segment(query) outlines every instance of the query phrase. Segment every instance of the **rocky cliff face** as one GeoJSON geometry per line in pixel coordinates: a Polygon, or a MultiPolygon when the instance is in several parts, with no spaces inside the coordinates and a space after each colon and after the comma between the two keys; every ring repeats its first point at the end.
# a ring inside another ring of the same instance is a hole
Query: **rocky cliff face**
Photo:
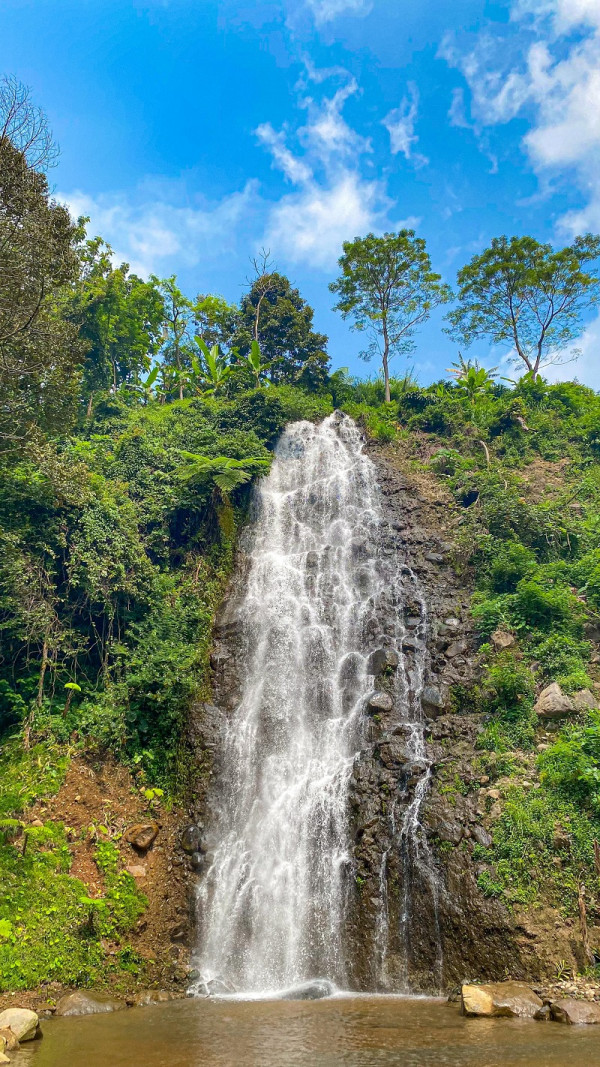
{"type": "MultiPolygon", "coordinates": [[[[443,490],[403,469],[394,449],[369,445],[384,499],[384,519],[376,551],[391,562],[404,583],[401,661],[409,700],[421,693],[425,748],[418,753],[394,707],[394,674],[398,669],[398,650],[393,647],[398,608],[394,590],[378,604],[368,641],[378,649],[372,666],[377,688],[368,708],[360,751],[351,780],[350,808],[353,854],[348,880],[346,944],[349,976],[353,988],[430,991],[453,986],[467,975],[494,979],[509,972],[516,977],[537,978],[539,969],[530,932],[519,926],[499,902],[487,899],[477,886],[478,865],[472,854],[475,844],[489,845],[490,796],[477,765],[476,741],[482,724],[462,698],[477,677],[477,661],[469,616],[470,578],[453,569],[453,520],[443,490]]],[[[220,772],[220,722],[238,703],[244,651],[237,621],[248,566],[242,534],[235,575],[216,624],[212,657],[214,703],[196,705],[190,718],[189,739],[198,773],[198,786],[190,814],[200,833],[192,861],[200,877],[211,859],[210,783],[220,772]]]]}

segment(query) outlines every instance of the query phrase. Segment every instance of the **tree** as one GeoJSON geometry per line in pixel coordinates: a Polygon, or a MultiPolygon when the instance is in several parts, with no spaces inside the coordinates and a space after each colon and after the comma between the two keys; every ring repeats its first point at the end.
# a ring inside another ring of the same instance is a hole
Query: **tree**
{"type": "Polygon", "coordinates": [[[596,272],[586,269],[600,255],[600,237],[588,234],[577,238],[572,245],[556,251],[548,244],[541,244],[531,237],[495,238],[484,252],[476,256],[458,272],[458,306],[449,313],[450,333],[468,345],[477,339],[485,339],[494,344],[508,346],[513,352],[513,364],[522,364],[535,376],[543,365],[561,362],[561,350],[580,335],[582,313],[597,303],[600,297],[600,283],[596,272]]]}
{"type": "Polygon", "coordinates": [[[116,268],[112,264],[112,249],[98,237],[86,242],[81,251],[82,265],[82,277],[71,302],[71,315],[80,328],[80,335],[88,341],[88,349],[84,369],[83,393],[88,400],[89,414],[95,391],[109,389],[114,393],[121,384],[139,384],[141,372],[149,370],[152,358],[158,351],[163,339],[163,324],[165,317],[164,301],[160,291],[152,281],[145,282],[136,275],[129,273],[129,266],[125,263],[116,268]]]}
{"type": "Polygon", "coordinates": [[[368,361],[377,351],[381,356],[385,387],[385,401],[390,402],[389,361],[396,354],[413,350],[415,329],[426,320],[434,307],[451,298],[449,287],[441,283],[440,275],[433,272],[424,239],[416,237],[413,230],[403,230],[378,237],[373,234],[344,243],[339,265],[342,273],[329,287],[339,298],[334,310],[340,311],[343,318],[353,317],[353,330],[370,333],[371,339],[368,348],[360,354],[368,361]]]}
{"type": "Polygon", "coordinates": [[[209,347],[217,344],[224,353],[230,352],[234,335],[238,324],[239,308],[235,305],[229,304],[224,298],[217,295],[207,294],[209,295],[198,295],[193,308],[194,318],[198,333],[209,347]]]}
{"type": "Polygon", "coordinates": [[[263,358],[269,365],[269,378],[272,384],[286,383],[297,384],[315,390],[325,383],[329,366],[329,359],[326,352],[327,336],[312,330],[314,311],[284,276],[276,272],[256,278],[249,291],[242,299],[239,326],[234,339],[234,345],[245,359],[251,351],[253,341],[258,341],[263,358]]]}
{"type": "Polygon", "coordinates": [[[81,228],[73,223],[66,208],[50,198],[46,176],[33,166],[49,160],[52,150],[43,114],[29,103],[28,92],[12,80],[0,83],[0,445],[15,447],[32,433],[36,425],[42,429],[67,428],[75,410],[76,372],[85,348],[78,341],[76,328],[66,321],[62,313],[63,293],[77,279],[79,268],[76,245],[81,236],[81,228]]]}
{"type": "Polygon", "coordinates": [[[200,365],[194,356],[192,360],[192,367],[195,379],[199,380],[203,384],[205,391],[214,393],[225,385],[232,373],[231,368],[224,357],[219,354],[219,347],[215,343],[210,350],[202,338],[196,337],[195,339],[202,353],[204,360],[204,366],[200,365]]]}
{"type": "Polygon", "coordinates": [[[161,352],[162,363],[172,369],[179,397],[182,401],[186,376],[186,369],[191,366],[190,357],[193,347],[192,329],[194,322],[194,307],[191,301],[186,298],[177,285],[175,276],[160,280],[152,274],[150,280],[162,295],[164,310],[164,341],[161,352]]]}

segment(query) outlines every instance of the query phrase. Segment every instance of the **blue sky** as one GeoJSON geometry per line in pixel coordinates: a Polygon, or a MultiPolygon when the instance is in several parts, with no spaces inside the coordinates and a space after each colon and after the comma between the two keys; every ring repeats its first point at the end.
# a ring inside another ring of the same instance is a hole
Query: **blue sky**
{"type": "MultiPolygon", "coordinates": [[[[433,0],[49,0],[3,0],[0,16],[0,69],[25,81],[46,110],[62,152],[51,178],[58,196],[92,219],[91,227],[140,273],[177,274],[186,293],[214,291],[238,301],[251,269],[249,259],[263,244],[315,308],[315,327],[329,334],[332,363],[364,375],[377,369],[358,360],[359,340],[333,311],[327,284],[334,277],[343,239],[409,224],[425,237],[435,266],[451,284],[458,268],[499,233],[529,233],[542,240],[566,244],[576,232],[600,231],[600,0],[433,0]]],[[[440,314],[423,327],[410,360],[424,383],[441,376],[457,351],[442,331],[440,314]]],[[[549,378],[574,376],[600,389],[600,320],[592,315],[579,345],[582,355],[576,364],[548,370],[549,378]]],[[[506,355],[479,347],[469,353],[496,364],[506,355]]],[[[398,356],[393,371],[403,372],[407,358],[398,356]]]]}

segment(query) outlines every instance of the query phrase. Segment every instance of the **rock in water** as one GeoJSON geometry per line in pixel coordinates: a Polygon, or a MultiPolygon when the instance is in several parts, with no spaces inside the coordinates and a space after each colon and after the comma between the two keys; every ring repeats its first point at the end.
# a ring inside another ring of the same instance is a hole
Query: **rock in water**
{"type": "Polygon", "coordinates": [[[461,991],[463,1013],[467,1015],[493,1017],[504,1016],[526,1018],[533,1018],[538,1010],[543,1007],[543,1002],[525,982],[507,981],[480,985],[463,984],[461,991]]]}
{"type": "Polygon", "coordinates": [[[29,1009],[19,1008],[10,1008],[0,1012],[0,1030],[9,1028],[19,1042],[31,1040],[36,1036],[39,1023],[39,1019],[37,1014],[29,1009]]]}
{"type": "Polygon", "coordinates": [[[566,998],[550,1002],[550,1013],[553,1020],[561,1023],[573,1025],[582,1024],[600,1024],[600,1004],[596,1002],[583,1001],[566,998]]]}
{"type": "Polygon", "coordinates": [[[392,697],[387,692],[375,692],[369,697],[368,704],[369,709],[376,712],[383,711],[392,711],[393,703],[392,697]]]}
{"type": "Polygon", "coordinates": [[[72,993],[64,995],[57,1003],[55,1016],[80,1016],[120,1011],[126,1009],[126,1003],[101,992],[94,992],[85,990],[78,990],[72,993]]]}
{"type": "Polygon", "coordinates": [[[323,979],[318,979],[306,982],[286,990],[281,994],[280,999],[285,1000],[313,1000],[322,999],[331,996],[336,992],[336,988],[330,981],[323,979]]]}
{"type": "Polygon", "coordinates": [[[171,1001],[176,998],[172,993],[162,990],[151,990],[142,991],[134,995],[133,1000],[133,1005],[138,1007],[171,1001]]]}
{"type": "Polygon", "coordinates": [[[3,1051],[13,1051],[19,1048],[19,1042],[13,1030],[7,1027],[3,1027],[0,1031],[0,1049],[3,1051]]]}

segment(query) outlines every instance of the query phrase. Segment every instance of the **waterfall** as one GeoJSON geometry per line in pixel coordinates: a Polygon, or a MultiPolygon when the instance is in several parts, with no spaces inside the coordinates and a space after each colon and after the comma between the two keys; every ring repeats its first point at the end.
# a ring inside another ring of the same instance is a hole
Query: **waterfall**
{"type": "MultiPolygon", "coordinates": [[[[351,777],[365,736],[365,708],[375,680],[368,672],[368,655],[382,643],[380,634],[373,636],[372,620],[382,599],[403,600],[397,562],[382,561],[378,546],[384,521],[374,465],[366,455],[359,430],[351,419],[336,413],[317,426],[304,421],[289,426],[278,443],[271,472],[258,486],[246,585],[239,611],[241,700],[223,726],[221,771],[213,796],[214,847],[209,867],[199,886],[199,946],[197,960],[202,989],[229,988],[244,992],[269,991],[320,976],[346,987],[347,964],[343,930],[353,861],[348,812],[351,777]]],[[[395,683],[407,725],[409,757],[423,756],[423,731],[409,707],[422,685],[423,668],[411,660],[411,683],[402,651],[403,623],[399,619],[395,632],[384,637],[384,645],[398,645],[402,668],[395,683]]],[[[419,802],[414,798],[398,831],[398,848],[407,836],[418,837],[419,802]]]]}

